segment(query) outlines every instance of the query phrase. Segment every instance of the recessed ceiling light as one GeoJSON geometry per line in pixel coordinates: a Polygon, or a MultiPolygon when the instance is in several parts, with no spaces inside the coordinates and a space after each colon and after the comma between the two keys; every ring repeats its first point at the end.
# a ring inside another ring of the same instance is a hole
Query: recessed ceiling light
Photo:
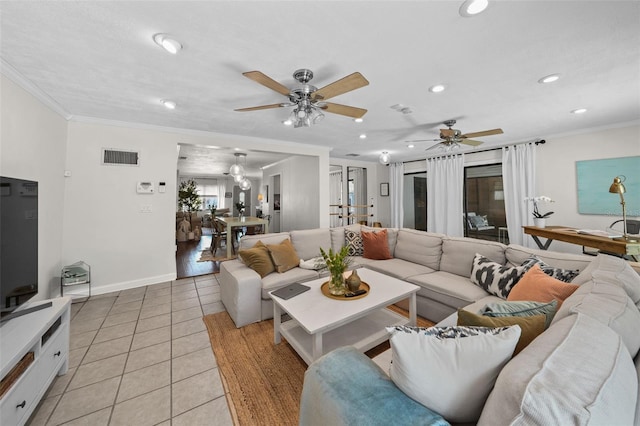
{"type": "Polygon", "coordinates": [[[379,158],[379,162],[382,164],[389,164],[391,158],[389,152],[385,151],[384,151],[380,154],[379,158]]]}
{"type": "Polygon", "coordinates": [[[471,17],[476,15],[484,11],[488,6],[488,0],[467,0],[459,7],[459,14],[464,17],[471,17]]]}
{"type": "Polygon", "coordinates": [[[180,50],[182,49],[182,45],[177,41],[171,38],[166,34],[155,34],[153,37],[154,42],[163,48],[168,52],[172,54],[176,54],[180,50]]]}
{"type": "Polygon", "coordinates": [[[176,108],[176,104],[174,101],[166,100],[161,100],[161,102],[167,109],[171,109],[172,110],[176,108]]]}
{"type": "Polygon", "coordinates": [[[414,148],[415,146],[415,145],[411,143],[412,144],[408,144],[407,147],[410,148],[414,148]]]}
{"type": "Polygon", "coordinates": [[[354,118],[354,120],[353,121],[357,123],[362,123],[363,121],[363,119],[361,118],[354,118]]]}
{"type": "Polygon", "coordinates": [[[287,119],[282,122],[285,126],[291,126],[293,123],[294,122],[290,119],[287,119]]]}
{"type": "Polygon", "coordinates": [[[585,108],[581,108],[570,111],[573,114],[582,114],[586,112],[588,110],[585,108]]]}
{"type": "Polygon", "coordinates": [[[433,93],[437,93],[441,92],[445,90],[446,86],[442,84],[436,84],[438,85],[431,86],[429,89],[429,91],[433,93]]]}
{"type": "Polygon", "coordinates": [[[547,83],[551,83],[557,81],[560,77],[560,75],[558,74],[553,74],[540,78],[537,82],[543,84],[547,83]]]}
{"type": "Polygon", "coordinates": [[[367,135],[365,134],[360,134],[359,137],[361,139],[366,139],[367,137],[367,135]]]}

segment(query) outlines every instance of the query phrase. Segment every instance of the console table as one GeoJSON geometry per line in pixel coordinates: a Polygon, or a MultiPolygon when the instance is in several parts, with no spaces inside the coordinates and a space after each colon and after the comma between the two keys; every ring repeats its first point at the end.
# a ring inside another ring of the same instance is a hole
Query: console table
{"type": "Polygon", "coordinates": [[[524,233],[532,236],[539,248],[547,251],[551,243],[555,240],[583,246],[595,248],[604,252],[620,255],[628,255],[632,257],[637,261],[640,254],[640,243],[629,243],[622,241],[618,241],[611,238],[584,234],[579,234],[577,229],[564,226],[549,226],[544,228],[540,228],[533,226],[523,226],[524,233]],[[539,237],[548,239],[544,244],[540,241],[539,237]]]}
{"type": "MultiPolygon", "coordinates": [[[[0,425],[22,425],[26,423],[55,377],[66,373],[68,369],[71,297],[61,297],[50,300],[52,306],[11,319],[0,326],[0,376],[3,380],[1,388],[4,393],[0,397],[0,425]]],[[[30,306],[49,303],[49,301],[31,303],[30,306]]]]}

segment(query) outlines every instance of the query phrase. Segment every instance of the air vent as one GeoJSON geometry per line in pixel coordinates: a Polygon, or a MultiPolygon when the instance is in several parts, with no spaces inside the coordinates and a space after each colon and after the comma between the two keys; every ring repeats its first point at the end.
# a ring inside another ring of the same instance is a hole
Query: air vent
{"type": "Polygon", "coordinates": [[[346,154],[345,156],[352,157],[356,157],[360,156],[360,154],[352,153],[348,153],[350,154],[346,154]]]}
{"type": "Polygon", "coordinates": [[[139,166],[139,152],[135,151],[127,151],[108,149],[102,149],[102,165],[116,165],[135,166],[139,166]]]}

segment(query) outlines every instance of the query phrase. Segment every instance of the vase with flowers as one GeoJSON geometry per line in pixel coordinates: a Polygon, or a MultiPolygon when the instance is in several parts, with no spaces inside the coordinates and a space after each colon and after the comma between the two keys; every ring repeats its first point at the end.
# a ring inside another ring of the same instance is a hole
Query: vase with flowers
{"type": "Polygon", "coordinates": [[[326,266],[330,274],[329,291],[332,295],[339,296],[344,295],[347,290],[344,274],[352,260],[348,256],[348,249],[345,245],[341,250],[335,252],[330,248],[328,252],[326,252],[320,247],[320,252],[326,264],[326,266]]]}
{"type": "Polygon", "coordinates": [[[551,216],[555,212],[551,211],[545,213],[541,213],[539,209],[539,203],[551,203],[555,202],[549,197],[545,196],[539,196],[535,197],[529,197],[525,198],[525,202],[532,201],[533,205],[534,226],[541,228],[545,228],[546,224],[546,219],[551,216]]]}
{"type": "Polygon", "coordinates": [[[239,217],[243,217],[244,216],[245,208],[244,202],[239,202],[235,203],[235,204],[237,211],[238,209],[239,217]]]}

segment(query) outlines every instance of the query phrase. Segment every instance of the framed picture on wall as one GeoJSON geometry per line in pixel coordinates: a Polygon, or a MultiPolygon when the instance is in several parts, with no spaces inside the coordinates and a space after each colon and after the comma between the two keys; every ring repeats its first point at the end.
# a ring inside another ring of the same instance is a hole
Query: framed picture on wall
{"type": "Polygon", "coordinates": [[[389,183],[381,183],[380,186],[380,196],[389,196],[389,183]]]}

